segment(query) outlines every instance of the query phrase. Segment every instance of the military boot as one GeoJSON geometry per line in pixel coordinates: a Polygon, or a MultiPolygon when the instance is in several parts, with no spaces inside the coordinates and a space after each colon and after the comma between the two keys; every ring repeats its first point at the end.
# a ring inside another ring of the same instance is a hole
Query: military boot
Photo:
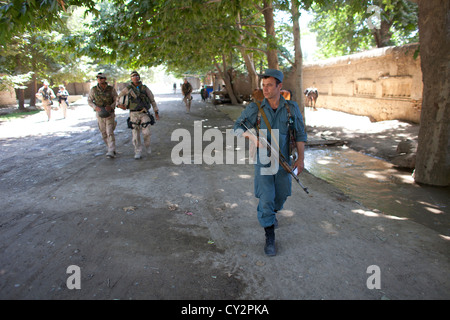
{"type": "Polygon", "coordinates": [[[275,241],[275,228],[273,224],[272,226],[264,228],[265,232],[266,241],[264,249],[265,254],[269,256],[275,256],[276,254],[275,241]]]}

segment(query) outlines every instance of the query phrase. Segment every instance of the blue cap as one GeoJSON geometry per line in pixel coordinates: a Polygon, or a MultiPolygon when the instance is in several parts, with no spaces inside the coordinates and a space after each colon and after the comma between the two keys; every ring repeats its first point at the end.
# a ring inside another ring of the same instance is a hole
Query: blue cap
{"type": "Polygon", "coordinates": [[[259,76],[263,77],[267,77],[265,76],[272,77],[273,77],[277,79],[281,82],[282,82],[284,77],[282,72],[278,70],[274,69],[266,69],[264,73],[259,76]]]}

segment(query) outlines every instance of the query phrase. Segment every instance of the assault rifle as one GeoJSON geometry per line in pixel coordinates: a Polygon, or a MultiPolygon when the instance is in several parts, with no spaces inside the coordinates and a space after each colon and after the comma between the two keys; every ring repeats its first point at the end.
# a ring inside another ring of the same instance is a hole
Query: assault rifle
{"type": "Polygon", "coordinates": [[[240,124],[246,128],[248,132],[249,132],[265,147],[266,147],[270,154],[270,155],[274,157],[275,159],[285,170],[287,172],[291,175],[303,190],[308,194],[309,194],[309,192],[307,188],[302,184],[294,170],[289,164],[281,153],[273,147],[260,130],[259,132],[260,136],[255,135],[245,123],[246,122],[248,121],[246,117],[244,120],[242,120],[240,124]]]}

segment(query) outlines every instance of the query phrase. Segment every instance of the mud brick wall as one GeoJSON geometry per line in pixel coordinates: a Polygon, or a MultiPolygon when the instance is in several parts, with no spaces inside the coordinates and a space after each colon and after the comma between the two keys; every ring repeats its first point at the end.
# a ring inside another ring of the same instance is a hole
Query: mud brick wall
{"type": "Polygon", "coordinates": [[[389,47],[376,49],[357,54],[324,60],[304,65],[303,74],[303,81],[304,89],[308,87],[316,87],[320,93],[317,102],[317,107],[335,110],[357,115],[369,116],[373,121],[394,120],[401,120],[419,123],[421,110],[423,86],[420,62],[420,56],[413,58],[419,44],[412,44],[399,47],[389,47]]]}
{"type": "MultiPolygon", "coordinates": [[[[70,83],[66,84],[66,88],[71,96],[87,96],[89,93],[91,85],[88,81],[84,83],[70,83]]],[[[0,107],[16,106],[18,105],[17,98],[15,90],[11,88],[9,91],[0,91],[0,107]]],[[[32,87],[29,83],[28,86],[24,91],[25,99],[29,99],[36,93],[32,87]]],[[[59,88],[56,84],[56,86],[52,86],[52,88],[56,94],[59,88]]],[[[42,83],[38,83],[38,90],[42,85],[42,83]]],[[[75,98],[71,98],[72,100],[75,98]]]]}
{"type": "Polygon", "coordinates": [[[14,90],[15,89],[11,89],[7,91],[0,91],[0,106],[11,106],[16,105],[16,94],[14,90]]]}

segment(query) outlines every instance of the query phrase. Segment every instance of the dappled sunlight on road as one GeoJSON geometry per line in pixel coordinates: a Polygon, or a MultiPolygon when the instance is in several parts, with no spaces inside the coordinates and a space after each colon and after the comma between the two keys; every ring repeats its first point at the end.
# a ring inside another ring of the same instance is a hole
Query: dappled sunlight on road
{"type": "Polygon", "coordinates": [[[353,210],[352,211],[352,212],[369,217],[385,218],[393,220],[402,220],[400,221],[408,220],[408,218],[395,216],[391,215],[377,213],[373,211],[369,210],[357,209],[353,210]]]}
{"type": "Polygon", "coordinates": [[[430,213],[440,215],[440,214],[444,214],[446,213],[442,210],[442,207],[436,205],[431,203],[422,201],[418,201],[419,204],[423,205],[424,209],[430,212],[430,213]]]}
{"type": "Polygon", "coordinates": [[[96,123],[94,127],[91,122],[97,120],[94,111],[87,104],[87,98],[84,98],[72,104],[67,111],[67,116],[64,120],[61,110],[52,110],[50,121],[47,121],[47,117],[44,111],[27,116],[21,119],[16,119],[12,121],[5,121],[0,123],[0,138],[15,138],[29,136],[42,136],[47,135],[68,136],[72,133],[77,133],[91,130],[96,128],[96,123]]]}
{"type": "Polygon", "coordinates": [[[280,215],[284,217],[293,217],[295,214],[295,212],[291,210],[285,209],[278,211],[278,215],[280,215]]]}
{"type": "Polygon", "coordinates": [[[155,99],[157,103],[160,102],[165,102],[178,101],[181,103],[183,98],[182,94],[155,94],[155,99]]]}
{"type": "MultiPolygon", "coordinates": [[[[305,115],[307,126],[342,127],[344,132],[349,132],[361,130],[367,133],[376,133],[383,132],[390,129],[405,130],[411,126],[411,124],[402,121],[394,120],[375,122],[371,122],[369,118],[365,116],[358,116],[331,110],[318,108],[316,112],[309,108],[305,108],[305,115]]],[[[403,136],[405,139],[410,137],[406,132],[403,136]]],[[[383,138],[381,135],[377,138],[383,138]]]]}
{"type": "Polygon", "coordinates": [[[335,147],[333,148],[308,148],[305,152],[305,167],[311,174],[325,180],[339,189],[351,198],[367,207],[369,211],[359,210],[354,212],[369,217],[384,217],[397,220],[403,220],[407,219],[416,221],[436,230],[445,235],[450,235],[448,211],[450,205],[449,188],[436,188],[428,186],[422,186],[414,182],[411,171],[403,171],[396,168],[390,163],[361,153],[345,147],[335,147]]]}
{"type": "MultiPolygon", "coordinates": [[[[403,183],[414,184],[415,182],[410,172],[403,172],[392,168],[392,166],[385,169],[381,169],[377,171],[373,170],[368,170],[362,173],[364,176],[370,179],[373,179],[380,182],[398,181],[403,183]]],[[[385,164],[388,165],[388,163],[385,164]]]]}

